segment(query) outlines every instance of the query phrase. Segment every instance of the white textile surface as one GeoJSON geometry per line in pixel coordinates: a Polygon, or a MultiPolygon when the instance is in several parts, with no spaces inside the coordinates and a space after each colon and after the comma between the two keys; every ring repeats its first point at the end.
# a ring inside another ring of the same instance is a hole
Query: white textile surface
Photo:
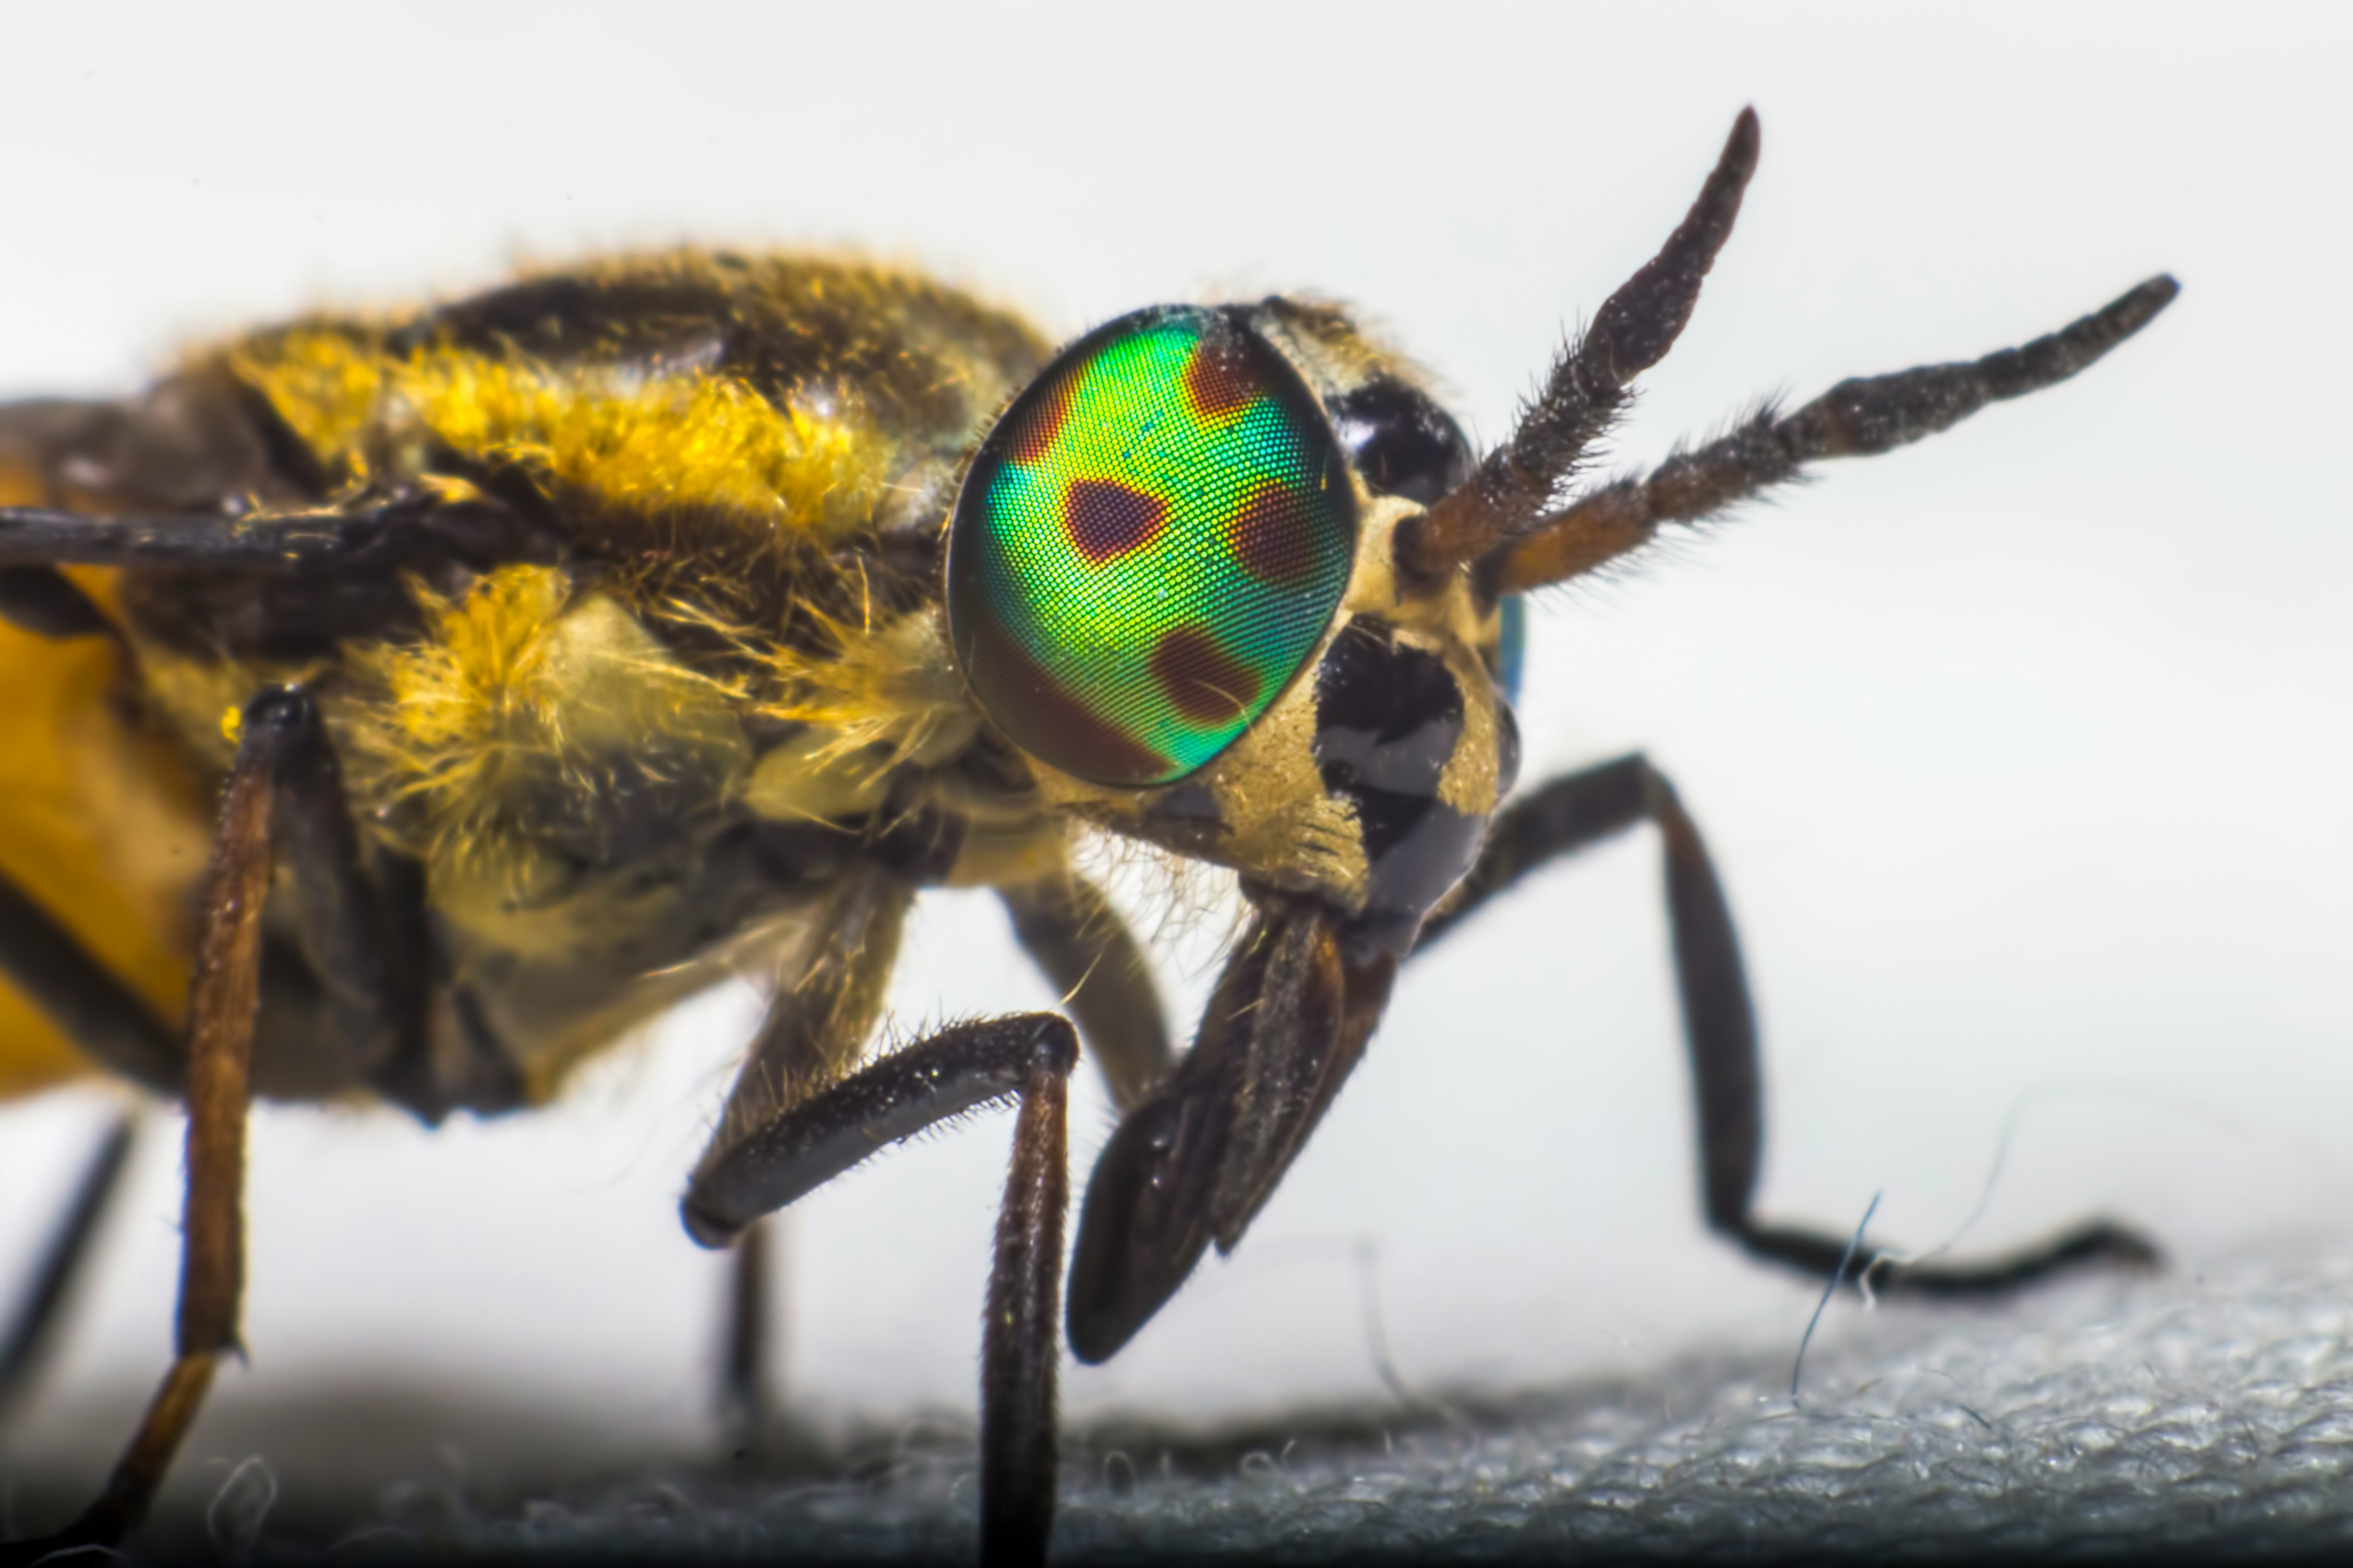
{"type": "MultiPolygon", "coordinates": [[[[1066,1456],[1056,1555],[1074,1560],[1736,1559],[2074,1557],[2133,1560],[2353,1555],[2353,1259],[2335,1254],[2255,1258],[2222,1270],[2063,1285],[1996,1307],[1831,1304],[1807,1357],[1800,1402],[1788,1397],[1794,1342],[1688,1359],[1609,1384],[1327,1413],[1239,1434],[1179,1434],[1145,1425],[1073,1433],[1066,1456]]],[[[681,1478],[619,1483],[499,1512],[409,1496],[375,1550],[599,1556],[617,1550],[711,1558],[969,1558],[974,1530],[969,1434],[941,1434],[931,1447],[911,1436],[853,1479],[784,1487],[681,1478]]]]}

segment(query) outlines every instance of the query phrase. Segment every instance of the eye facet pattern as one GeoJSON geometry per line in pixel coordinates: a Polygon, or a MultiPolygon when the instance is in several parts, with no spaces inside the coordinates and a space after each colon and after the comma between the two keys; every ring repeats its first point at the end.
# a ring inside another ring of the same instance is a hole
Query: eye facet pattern
{"type": "Polygon", "coordinates": [[[1345,458],[1324,416],[1289,362],[1231,312],[1181,305],[1150,309],[1114,321],[1071,345],[1021,395],[984,441],[965,480],[951,529],[946,599],[953,644],[965,678],[993,724],[1039,762],[1092,783],[1135,787],[1174,782],[1209,762],[1261,715],[1299,671],[1333,619],[1351,571],[1358,520],[1345,458]]]}

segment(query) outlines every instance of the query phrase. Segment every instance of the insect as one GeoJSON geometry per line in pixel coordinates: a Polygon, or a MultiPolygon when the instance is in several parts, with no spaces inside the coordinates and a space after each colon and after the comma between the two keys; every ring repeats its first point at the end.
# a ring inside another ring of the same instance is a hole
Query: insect
{"type": "MultiPolygon", "coordinates": [[[[242,1131],[248,1098],[372,1095],[429,1120],[543,1103],[582,1059],[721,973],[762,964],[778,985],[681,1206],[693,1238],[721,1247],[881,1146],[992,1101],[1018,1106],[983,1331],[980,1519],[990,1560],[1039,1560],[1053,1524],[1058,1323],[1082,1361],[1114,1355],[1179,1288],[1208,1247],[1236,1247],[1364,1052],[1403,963],[1537,867],[1645,822],[1657,828],[1698,1114],[1705,1220],[1751,1254],[1830,1279],[1855,1276],[1844,1237],[1753,1214],[1761,1131],[1757,1033],[1727,905],[1700,836],[1667,779],[1636,754],[1521,791],[1511,700],[1522,600],[1840,457],[1882,453],[2079,372],[2148,322],[2178,291],[2158,276],[2056,333],[1975,360],[1844,382],[1791,413],[1767,407],[1642,476],[1580,485],[1581,463],[1688,321],[1757,162],[1760,130],[1745,111],[1683,224],[1566,350],[1504,444],[1481,458],[1403,362],[1335,306],[1291,299],[1137,310],[1055,351],[1022,322],[927,279],[849,260],[687,251],[594,263],[409,314],[303,320],[202,352],[135,399],[0,408],[0,1093],[103,1069],[187,1104],[187,1185],[177,1356],[101,1497],[48,1546],[117,1541],[142,1518],[238,1327],[242,1131]],[[868,1059],[903,920],[922,889],[991,887],[1069,1009],[958,1024],[868,1059]],[[1233,868],[1250,910],[1188,1051],[1174,1052],[1142,949],[1071,858],[1087,830],[1233,868]],[[1088,1183],[1063,1291],[1066,1083],[1084,1041],[1124,1116],[1088,1183]]],[[[2000,1258],[1886,1271],[1887,1289],[1992,1293],[2074,1265],[2152,1261],[2136,1233],[2094,1221],[2000,1258]]],[[[22,1368],[121,1159],[118,1138],[96,1163],[0,1372],[22,1368]]]]}

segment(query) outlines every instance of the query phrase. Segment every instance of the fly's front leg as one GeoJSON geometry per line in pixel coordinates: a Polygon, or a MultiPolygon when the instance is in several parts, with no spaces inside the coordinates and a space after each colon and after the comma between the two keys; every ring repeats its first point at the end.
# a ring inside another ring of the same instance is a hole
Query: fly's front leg
{"type": "Polygon", "coordinates": [[[775,1326],[774,1274],[775,1227],[762,1222],[747,1227],[733,1244],[730,1289],[727,1300],[723,1365],[719,1404],[724,1423],[745,1454],[762,1445],[773,1424],[768,1394],[773,1381],[771,1369],[780,1355],[775,1326]]]}
{"type": "MultiPolygon", "coordinates": [[[[1638,754],[1555,781],[1517,802],[1495,819],[1480,859],[1457,892],[1426,924],[1419,942],[1425,948],[1495,895],[1545,864],[1648,820],[1661,831],[1673,955],[1696,1101],[1703,1199],[1708,1224],[1754,1254],[1822,1278],[1852,1282],[1873,1266],[1873,1255],[1848,1256],[1849,1237],[1817,1229],[1760,1223],[1751,1211],[1762,1141],[1762,1091],[1756,1021],[1728,905],[1704,843],[1669,782],[1638,754]]],[[[1887,1290],[1936,1295],[1990,1294],[2023,1286],[2063,1268],[2087,1264],[2151,1265],[2158,1258],[2155,1247],[2127,1227],[2094,1220],[2021,1249],[1974,1264],[1880,1267],[1872,1279],[1887,1290]]]]}
{"type": "MultiPolygon", "coordinates": [[[[984,1562],[1008,1565],[1043,1563],[1055,1515],[1058,1456],[1058,1318],[1063,1226],[1068,1206],[1067,1082],[1078,1045],[1070,1026],[1056,1015],[1030,1016],[1034,1030],[1024,1046],[1016,1032],[1014,1050],[1026,1053],[1013,1150],[998,1217],[985,1311],[981,1403],[981,1517],[984,1562]]],[[[976,1046],[962,1052],[971,1061],[984,1055],[976,1046]]]]}
{"type": "Polygon", "coordinates": [[[955,1026],[893,1053],[718,1143],[693,1177],[681,1208],[687,1229],[706,1247],[728,1246],[755,1222],[840,1174],[875,1151],[989,1102],[1018,1097],[1019,1108],[987,1291],[981,1393],[981,1510],[984,1560],[1009,1564],[1042,1563],[1052,1523],[1056,1464],[1056,1319],[1066,1186],[1067,1079],[1079,1054],[1075,1030],[1057,1014],[1032,1014],[955,1026]]]}
{"type": "Polygon", "coordinates": [[[262,907],[270,881],[273,816],[281,773],[320,733],[317,709],[302,692],[276,690],[255,700],[245,710],[242,737],[227,791],[212,865],[206,880],[191,1002],[185,1080],[188,1121],[181,1288],[176,1330],[176,1358],[98,1500],[54,1541],[23,1543],[0,1553],[0,1562],[31,1562],[63,1546],[111,1545],[142,1519],[204,1400],[222,1355],[237,1351],[244,1272],[242,1201],[249,1058],[259,983],[262,907]]]}
{"type": "Polygon", "coordinates": [[[914,889],[897,872],[872,864],[845,881],[828,905],[793,980],[779,990],[681,1206],[687,1229],[705,1246],[735,1247],[737,1261],[726,1396],[744,1420],[756,1420],[765,1383],[766,1269],[763,1219],[883,1146],[991,1100],[1018,1096],[1020,1107],[989,1286],[982,1357],[982,1510],[985,1554],[1008,1563],[1042,1560],[1054,1502],[1056,1323],[1066,1182],[1066,1079],[1077,1057],[1077,1034],[1059,1015],[1028,1015],[950,1028],[854,1071],[877,1022],[914,889]]]}

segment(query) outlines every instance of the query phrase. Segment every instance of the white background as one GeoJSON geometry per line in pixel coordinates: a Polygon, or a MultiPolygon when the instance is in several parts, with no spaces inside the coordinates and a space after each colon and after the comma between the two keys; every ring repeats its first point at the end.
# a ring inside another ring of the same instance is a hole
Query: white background
{"type": "MultiPolygon", "coordinates": [[[[850,244],[919,261],[1026,309],[1059,335],[1145,302],[1285,288],[1356,300],[1434,372],[1478,437],[1493,441],[1566,331],[1656,247],[1694,195],[1742,103],[1764,116],[1763,169],[1691,327],[1621,437],[1620,461],[1647,461],[1771,390],[1804,399],[1841,376],[1978,353],[2052,329],[2163,268],[2186,290],[2155,327],[2083,378],[1894,457],[1823,468],[1816,484],[1538,611],[1522,720],[1531,779],[1641,744],[1674,777],[1721,858],[1765,1022],[1770,1101],[1763,1208],[1844,1229],[1883,1190],[1876,1237],[1926,1244],[1974,1206],[2009,1113],[2025,1108],[1978,1244],[2105,1209],[2147,1224],[2184,1266],[2345,1227],[2353,1105],[2353,515],[2346,476],[2348,24],[2325,7],[2170,15],[2166,7],[1297,9],[1267,4],[1054,13],[672,4],[660,6],[14,7],[0,16],[0,393],[126,391],[184,342],[301,308],[473,288],[514,258],[675,240],[850,244]]],[[[1356,1258],[1369,1241],[1396,1363],[1414,1383],[1553,1381],[1722,1340],[1795,1339],[1813,1294],[1703,1236],[1652,845],[1639,835],[1520,893],[1412,970],[1366,1061],[1235,1259],[1211,1262],[1114,1364],[1066,1376],[1069,1405],[1204,1414],[1376,1393],[1356,1258]]],[[[223,1378],[224,1399],[265,1400],[328,1380],[486,1381],[620,1428],[687,1440],[702,1431],[721,1269],[679,1232],[673,1201],[756,1006],[742,986],[692,1007],[543,1114],[426,1132],[390,1112],[265,1109],[253,1137],[250,1367],[223,1378]]],[[[880,1158],[790,1214],[790,1384],[818,1413],[970,1406],[987,1240],[1010,1128],[999,1116],[880,1158]]],[[[176,1258],[176,1121],[154,1127],[56,1380],[60,1391],[143,1384],[164,1364],[176,1258]]],[[[892,998],[901,1022],[1050,1005],[986,896],[926,900],[892,998]]],[[[0,1279],[47,1225],[100,1102],[74,1096],[0,1110],[0,1279]]],[[[1197,1011],[1215,957],[1216,920],[1166,951],[1180,1017],[1197,1011]]],[[[1075,1110],[1080,1178],[1111,1125],[1092,1081],[1075,1110]]]]}

